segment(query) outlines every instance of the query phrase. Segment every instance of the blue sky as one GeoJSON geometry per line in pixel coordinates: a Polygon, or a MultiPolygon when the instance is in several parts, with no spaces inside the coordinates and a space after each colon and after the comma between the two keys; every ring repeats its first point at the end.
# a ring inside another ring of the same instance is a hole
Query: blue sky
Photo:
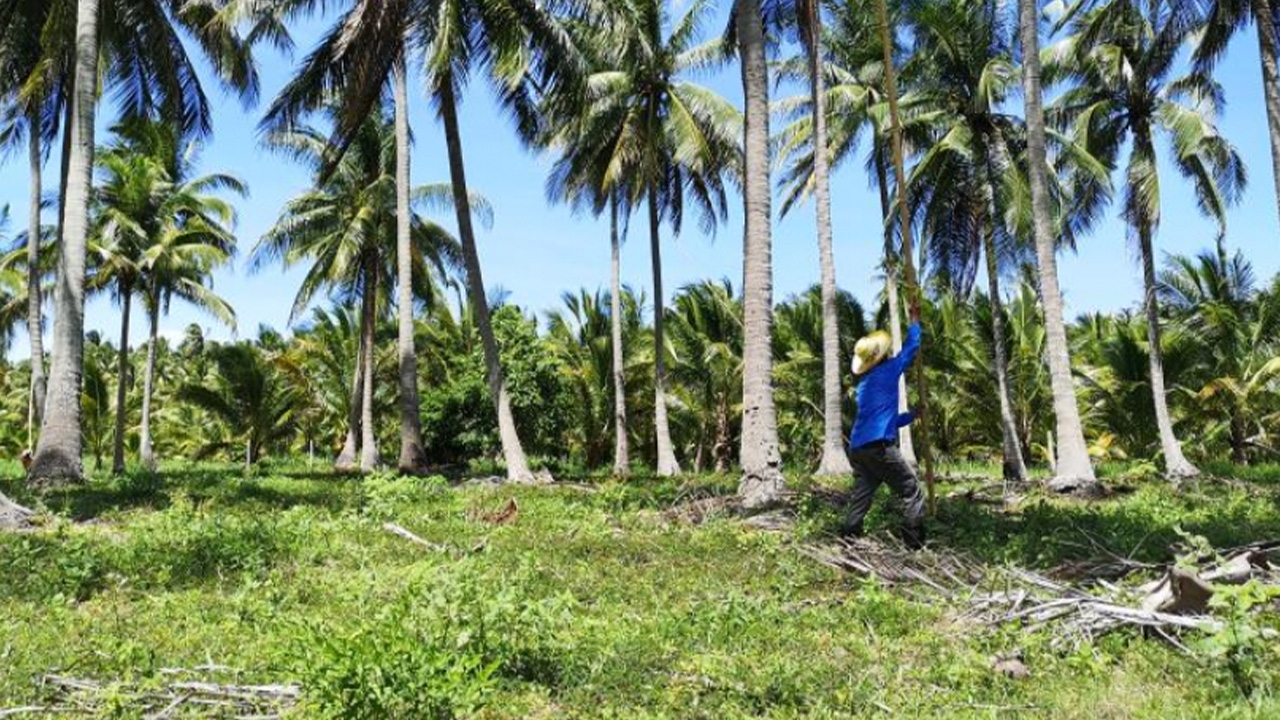
{"type": "MultiPolygon", "coordinates": [[[[507,290],[510,301],[540,316],[558,305],[564,290],[607,288],[609,267],[608,220],[574,215],[566,208],[547,205],[543,186],[551,161],[522,149],[487,90],[478,84],[465,95],[461,124],[470,185],[495,205],[495,224],[491,230],[480,230],[479,243],[486,285],[507,290]]],[[[235,267],[218,273],[214,287],[236,307],[240,337],[253,337],[261,323],[283,330],[302,272],[269,268],[251,275],[244,265],[248,253],[288,199],[307,188],[306,172],[260,149],[256,127],[262,107],[249,111],[208,83],[215,108],[214,134],[201,155],[202,170],[231,172],[248,183],[252,196],[238,203],[240,255],[235,267]]],[[[1256,40],[1251,27],[1234,45],[1217,74],[1229,104],[1219,126],[1247,161],[1251,181],[1242,202],[1230,212],[1228,245],[1243,250],[1262,279],[1280,270],[1280,223],[1277,218],[1256,40]]],[[[1095,232],[1081,241],[1077,253],[1063,256],[1059,264],[1070,317],[1083,312],[1135,306],[1141,295],[1140,273],[1114,206],[1095,232]]],[[[878,198],[858,163],[850,162],[833,178],[833,218],[839,284],[870,306],[879,290],[875,267],[881,247],[878,198]]],[[[741,280],[741,200],[731,198],[731,215],[714,236],[703,235],[692,221],[679,238],[664,229],[664,279],[669,295],[681,286],[705,278],[741,280]]],[[[774,224],[775,289],[777,300],[803,290],[818,279],[813,204],[806,204],[774,224]]],[[[1156,244],[1160,253],[1192,253],[1213,245],[1215,225],[1200,217],[1188,186],[1172,173],[1162,174],[1163,224],[1156,244]]],[[[448,177],[443,135],[419,87],[411,87],[414,183],[437,182],[448,177]]],[[[266,50],[261,57],[264,105],[277,91],[318,36],[321,20],[298,27],[295,58],[266,50]]],[[[0,169],[0,205],[11,205],[10,233],[26,224],[27,175],[24,157],[10,157],[0,169]]],[[[634,218],[622,261],[624,282],[638,288],[652,288],[646,224],[634,218]]],[[[170,316],[162,320],[161,333],[174,338],[192,321],[201,324],[213,337],[226,338],[232,333],[198,311],[176,304],[170,316]]],[[[104,296],[90,300],[85,324],[114,340],[119,334],[119,311],[104,296]]],[[[739,104],[741,95],[736,65],[699,80],[739,104]]],[[[116,113],[108,100],[99,111],[100,129],[107,127],[116,113]]],[[[26,334],[19,330],[9,356],[26,354],[26,334]]],[[[130,336],[133,344],[145,341],[145,323],[136,322],[130,336]]],[[[55,163],[45,173],[49,192],[55,163]]],[[[452,228],[452,216],[436,219],[452,228]]]]}

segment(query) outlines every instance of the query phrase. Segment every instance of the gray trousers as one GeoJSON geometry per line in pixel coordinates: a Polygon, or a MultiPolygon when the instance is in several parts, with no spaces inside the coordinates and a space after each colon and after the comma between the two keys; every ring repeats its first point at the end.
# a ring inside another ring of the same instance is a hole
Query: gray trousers
{"type": "Polygon", "coordinates": [[[925,514],[925,500],[915,473],[894,444],[859,448],[848,451],[848,458],[855,474],[855,482],[845,527],[848,531],[861,533],[863,520],[870,509],[879,486],[884,482],[888,485],[902,506],[904,530],[917,531],[922,528],[925,514]]]}

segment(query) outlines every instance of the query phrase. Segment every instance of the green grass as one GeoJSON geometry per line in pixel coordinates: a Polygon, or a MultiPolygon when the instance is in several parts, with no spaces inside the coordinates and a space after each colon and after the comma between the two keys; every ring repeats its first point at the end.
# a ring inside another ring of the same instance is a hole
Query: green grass
{"type": "MultiPolygon", "coordinates": [[[[1271,718],[1280,716],[1280,658],[1264,655],[1254,696],[1245,700],[1220,662],[1184,656],[1158,641],[1125,632],[1066,651],[1050,648],[1048,635],[967,626],[943,602],[839,575],[801,556],[795,543],[830,532],[839,518],[821,501],[803,503],[798,539],[748,530],[726,517],[695,527],[664,523],[659,512],[689,494],[731,491],[732,478],[703,477],[681,483],[647,479],[599,485],[599,490],[454,487],[443,481],[375,477],[363,482],[285,465],[248,480],[231,468],[176,465],[161,476],[95,478],[88,486],[38,500],[22,492],[15,467],[4,468],[0,488],[49,513],[39,531],[0,537],[0,708],[42,702],[35,679],[45,672],[140,683],[158,679],[162,668],[216,663],[242,669],[242,682],[301,681],[305,691],[299,717],[851,718],[856,717],[969,718],[1271,718]],[[1020,648],[1033,677],[1011,681],[990,671],[991,655],[1020,648]],[[452,552],[432,552],[383,531],[393,521],[452,552]],[[520,504],[516,521],[496,526],[475,518],[514,499],[520,504]]],[[[1160,483],[1134,481],[1132,491],[1095,504],[1032,497],[1013,515],[957,499],[942,500],[932,538],[995,564],[1010,562],[1041,569],[1090,556],[1086,532],[1144,561],[1170,561],[1180,527],[1224,546],[1280,535],[1280,512],[1270,475],[1258,474],[1251,485],[1204,482],[1177,495],[1160,483]]],[[[870,528],[884,530],[893,518],[877,509],[870,528]]]]}

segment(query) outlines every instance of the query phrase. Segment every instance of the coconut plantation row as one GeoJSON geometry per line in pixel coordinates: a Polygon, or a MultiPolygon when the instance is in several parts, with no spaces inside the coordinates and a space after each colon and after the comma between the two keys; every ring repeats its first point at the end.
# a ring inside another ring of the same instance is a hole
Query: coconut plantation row
{"type": "Polygon", "coordinates": [[[0,234],[0,716],[453,718],[1274,717],[1280,713],[1280,555],[1280,276],[1265,277],[1256,230],[1227,223],[1251,205],[1280,220],[1280,12],[1266,0],[832,0],[0,0],[0,143],[5,172],[25,172],[30,193],[5,199],[0,234]],[[613,262],[564,289],[553,308],[522,305],[481,262],[505,198],[479,184],[464,103],[492,103],[511,137],[535,158],[548,205],[579,216],[583,247],[609,247],[613,262]],[[255,191],[217,149],[227,111],[256,132],[258,158],[306,177],[259,234],[242,230],[255,191]],[[1142,282],[1131,308],[1071,315],[1065,303],[1099,289],[1061,284],[1058,257],[1105,242],[1142,282]],[[664,284],[664,255],[677,236],[700,233],[742,249],[741,276],[664,284]],[[774,291],[783,217],[812,217],[811,287],[795,294],[774,291]],[[288,287],[283,326],[246,327],[243,311],[264,301],[214,283],[232,271],[288,287]],[[1233,104],[1259,138],[1225,135],[1225,68],[1244,54],[1263,102],[1233,104]],[[852,243],[833,217],[849,177],[877,211],[856,219],[875,241],[852,243]],[[1192,212],[1210,228],[1198,253],[1165,252],[1161,230],[1192,212]],[[878,268],[872,287],[838,281],[855,258],[878,268]],[[447,174],[417,168],[413,148],[439,148],[447,174]],[[108,332],[85,320],[91,302],[112,307],[108,332]],[[646,247],[648,267],[624,265],[624,242],[646,247]],[[178,335],[163,330],[194,312],[207,320],[178,335]],[[1271,157],[1236,148],[1267,141],[1271,157]]]}

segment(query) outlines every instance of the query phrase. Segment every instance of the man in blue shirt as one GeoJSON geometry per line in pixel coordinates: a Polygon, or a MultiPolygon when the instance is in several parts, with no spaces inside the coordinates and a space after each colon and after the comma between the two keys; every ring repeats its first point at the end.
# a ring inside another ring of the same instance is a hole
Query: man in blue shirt
{"type": "Polygon", "coordinates": [[[881,483],[887,483],[904,506],[903,538],[909,547],[916,549],[924,546],[924,499],[914,470],[898,450],[898,430],[914,420],[911,412],[899,414],[899,384],[902,376],[912,363],[920,348],[921,330],[918,322],[911,325],[901,351],[897,356],[889,357],[891,343],[887,333],[879,331],[859,340],[855,348],[852,371],[861,378],[856,390],[857,413],[848,444],[848,456],[856,478],[848,516],[842,530],[845,536],[860,536],[863,531],[863,521],[881,483]]]}

